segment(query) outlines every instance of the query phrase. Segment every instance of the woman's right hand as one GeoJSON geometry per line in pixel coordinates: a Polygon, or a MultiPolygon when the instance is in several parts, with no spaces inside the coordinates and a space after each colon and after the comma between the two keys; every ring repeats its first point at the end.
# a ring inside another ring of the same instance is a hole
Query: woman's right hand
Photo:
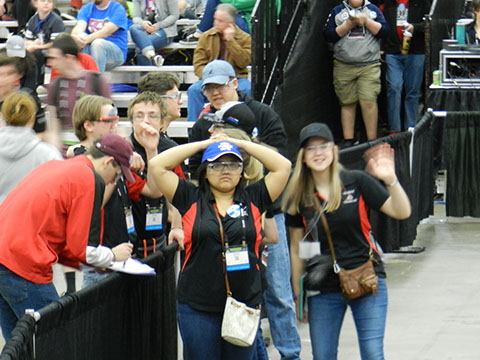
{"type": "Polygon", "coordinates": [[[128,260],[131,256],[131,255],[133,248],[133,244],[129,243],[123,243],[111,249],[115,257],[115,261],[124,261],[128,260]]]}
{"type": "Polygon", "coordinates": [[[146,32],[150,34],[156,32],[156,28],[155,27],[150,21],[146,20],[144,20],[143,22],[142,20],[141,26],[146,32]]]}

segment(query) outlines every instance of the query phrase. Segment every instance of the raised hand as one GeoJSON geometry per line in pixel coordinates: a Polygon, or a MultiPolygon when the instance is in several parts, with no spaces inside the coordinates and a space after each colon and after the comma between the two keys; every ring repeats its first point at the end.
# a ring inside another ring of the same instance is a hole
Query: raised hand
{"type": "Polygon", "coordinates": [[[367,165],[365,171],[371,175],[383,181],[387,184],[393,183],[396,179],[394,157],[394,151],[389,144],[384,143],[376,146],[366,151],[364,155],[364,159],[367,165]]]}

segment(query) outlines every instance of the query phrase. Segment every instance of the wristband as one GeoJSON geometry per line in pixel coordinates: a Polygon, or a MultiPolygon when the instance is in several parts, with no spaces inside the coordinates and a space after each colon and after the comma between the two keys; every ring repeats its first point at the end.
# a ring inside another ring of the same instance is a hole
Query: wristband
{"type": "Polygon", "coordinates": [[[296,301],[300,298],[299,297],[298,295],[293,295],[293,300],[296,301]]]}
{"type": "Polygon", "coordinates": [[[398,178],[396,178],[395,181],[389,184],[386,185],[389,187],[393,187],[397,185],[398,183],[398,178]]]}

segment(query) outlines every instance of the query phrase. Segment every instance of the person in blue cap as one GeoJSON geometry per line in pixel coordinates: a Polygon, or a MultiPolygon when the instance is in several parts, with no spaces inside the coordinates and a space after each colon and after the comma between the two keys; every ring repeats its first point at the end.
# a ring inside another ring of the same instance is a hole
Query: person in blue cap
{"type": "Polygon", "coordinates": [[[181,212],[184,232],[185,258],[181,268],[177,290],[177,310],[179,326],[184,346],[184,354],[189,359],[254,359],[256,355],[256,342],[248,347],[238,347],[221,338],[221,329],[227,294],[222,258],[227,248],[240,248],[244,255],[241,269],[229,270],[229,261],[226,262],[227,274],[233,298],[255,308],[261,303],[262,289],[260,270],[259,247],[262,239],[261,216],[283,190],[289,176],[291,165],[289,160],[270,148],[248,141],[230,138],[223,135],[214,135],[209,139],[178,146],[163,152],[150,161],[149,170],[163,195],[181,212]],[[204,151],[198,177],[198,186],[178,177],[172,170],[187,158],[200,151],[204,151]],[[269,172],[265,177],[258,181],[245,186],[242,151],[257,158],[269,172]],[[222,244],[219,220],[223,224],[225,248],[222,244]]]}

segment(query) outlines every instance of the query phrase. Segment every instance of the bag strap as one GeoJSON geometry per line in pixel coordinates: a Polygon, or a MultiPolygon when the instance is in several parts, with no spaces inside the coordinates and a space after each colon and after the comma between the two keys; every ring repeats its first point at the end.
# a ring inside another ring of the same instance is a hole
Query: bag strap
{"type": "Polygon", "coordinates": [[[224,247],[225,242],[224,237],[224,232],[222,223],[216,204],[213,205],[215,212],[216,216],[219,223],[219,227],[220,231],[222,248],[222,258],[223,270],[225,278],[226,289],[228,297],[232,296],[230,289],[227,273],[226,268],[226,261],[224,247]]]}
{"type": "Polygon", "coordinates": [[[326,217],[323,211],[322,211],[320,216],[321,218],[322,223],[327,239],[330,249],[333,260],[333,266],[334,272],[338,274],[339,273],[341,269],[337,262],[337,261],[333,244],[329,227],[326,217]]]}

